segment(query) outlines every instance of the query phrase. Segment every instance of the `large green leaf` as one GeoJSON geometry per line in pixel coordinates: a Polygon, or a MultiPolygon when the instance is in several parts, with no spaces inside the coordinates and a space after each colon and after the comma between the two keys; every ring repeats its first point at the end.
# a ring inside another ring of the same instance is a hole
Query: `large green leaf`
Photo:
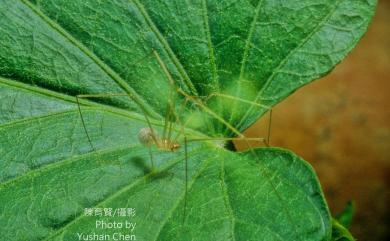
{"type": "MultiPolygon", "coordinates": [[[[185,198],[184,147],[174,153],[153,150],[157,171],[150,172],[148,149],[138,143],[137,136],[140,129],[146,126],[144,112],[150,117],[156,129],[160,130],[171,86],[161,64],[151,54],[153,50],[157,52],[173,77],[175,86],[189,95],[204,97],[217,93],[227,94],[236,98],[213,97],[206,102],[208,110],[189,100],[179,118],[187,119],[190,127],[199,131],[185,129],[188,138],[196,136],[232,135],[233,129],[243,130],[268,109],[237,100],[239,98],[269,106],[279,102],[299,87],[329,72],[355,45],[366,29],[374,10],[375,1],[342,0],[302,1],[200,1],[118,0],[114,1],[0,0],[0,139],[0,240],[77,240],[77,232],[115,233],[115,229],[95,229],[95,221],[99,219],[113,220],[113,218],[88,217],[83,214],[85,207],[136,208],[137,216],[125,219],[138,223],[135,232],[139,240],[330,240],[331,219],[314,171],[304,161],[288,151],[272,148],[256,149],[241,153],[233,153],[212,142],[193,142],[188,147],[188,192],[185,198]],[[80,121],[75,94],[126,93],[131,97],[117,97],[81,101],[82,111],[95,151],[91,152],[91,148],[80,121]]],[[[176,112],[183,103],[183,95],[175,98],[176,112]]],[[[125,221],[116,216],[115,221],[125,221]]]]}
{"type": "MultiPolygon", "coordinates": [[[[234,153],[217,147],[211,143],[195,143],[189,146],[187,212],[183,211],[185,175],[183,163],[183,150],[173,153],[155,151],[155,160],[159,172],[153,175],[148,172],[149,161],[147,148],[140,146],[132,137],[146,124],[136,116],[114,113],[94,108],[87,108],[84,112],[93,141],[99,151],[77,155],[89,148],[80,123],[77,110],[71,108],[75,103],[58,100],[58,111],[52,114],[28,119],[4,125],[1,130],[2,142],[2,171],[0,191],[0,222],[1,240],[77,240],[77,233],[100,233],[109,234],[119,231],[110,229],[102,230],[95,228],[95,220],[118,221],[130,220],[137,223],[135,234],[139,240],[281,240],[327,240],[330,234],[330,217],[316,177],[304,161],[287,151],[272,148],[260,149],[253,153],[234,153]],[[136,208],[135,218],[104,218],[83,216],[84,207],[136,208]],[[254,157],[261,158],[260,162],[254,157]]],[[[2,85],[16,96],[26,96],[25,102],[42,103],[41,109],[52,108],[55,96],[33,89],[24,89],[22,85],[2,85]]],[[[129,233],[125,228],[122,233],[129,233]]]]}
{"type": "MultiPolygon", "coordinates": [[[[134,100],[155,117],[165,109],[169,84],[156,60],[149,56],[153,49],[159,52],[178,85],[192,95],[207,96],[213,93],[224,93],[270,106],[279,102],[299,87],[328,73],[354,46],[365,31],[374,11],[376,0],[319,0],[313,1],[292,0],[280,2],[269,0],[183,1],[179,0],[165,1],[148,0],[86,1],[51,0],[47,1],[2,0],[0,8],[1,15],[0,50],[1,74],[16,80],[71,94],[80,93],[132,93],[134,100]]],[[[257,119],[266,109],[233,104],[217,104],[210,107],[241,131],[257,119]]],[[[138,108],[132,100],[113,100],[115,105],[133,110],[138,108]]],[[[214,121],[213,125],[219,133],[227,128],[214,121]]]]}

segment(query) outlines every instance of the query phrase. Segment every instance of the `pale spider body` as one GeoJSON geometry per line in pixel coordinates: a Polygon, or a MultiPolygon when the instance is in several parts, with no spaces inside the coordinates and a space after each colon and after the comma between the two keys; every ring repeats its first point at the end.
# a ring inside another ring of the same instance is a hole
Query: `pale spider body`
{"type": "Polygon", "coordinates": [[[179,149],[181,145],[177,142],[169,139],[165,139],[165,138],[161,139],[153,129],[149,128],[143,128],[139,131],[138,136],[138,138],[141,144],[142,144],[149,147],[153,145],[156,145],[158,149],[165,151],[169,151],[173,152],[179,149]]]}

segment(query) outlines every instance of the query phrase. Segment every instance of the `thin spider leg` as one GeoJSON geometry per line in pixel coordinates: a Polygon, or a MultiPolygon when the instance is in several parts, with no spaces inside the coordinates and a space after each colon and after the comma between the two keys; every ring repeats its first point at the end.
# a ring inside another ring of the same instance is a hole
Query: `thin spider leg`
{"type": "Polygon", "coordinates": [[[176,113],[175,112],[175,108],[172,102],[170,102],[170,107],[171,105],[170,109],[171,115],[173,119],[171,121],[170,119],[169,125],[167,139],[170,140],[171,140],[173,125],[173,120],[178,121],[180,123],[179,119],[176,113]]]}
{"type": "Polygon", "coordinates": [[[270,109],[269,114],[268,126],[267,141],[268,146],[270,146],[270,140],[271,132],[272,116],[272,109],[270,109]]]}
{"type": "MultiPolygon", "coordinates": [[[[229,123],[216,113],[206,106],[208,101],[213,97],[217,96],[230,99],[249,104],[258,106],[266,109],[271,111],[272,107],[247,100],[233,96],[217,93],[210,94],[210,95],[206,97],[204,101],[200,100],[199,97],[190,95],[184,92],[184,91],[178,87],[177,92],[184,96],[186,100],[190,100],[194,103],[202,108],[209,114],[219,121],[227,127],[237,135],[242,138],[243,136],[240,132],[229,123]]],[[[191,121],[189,120],[188,119],[184,125],[184,127],[191,121]]],[[[270,120],[268,130],[270,130],[271,121],[270,120]]],[[[268,137],[267,141],[269,139],[270,131],[268,131],[268,137]]],[[[178,138],[177,136],[176,139],[178,138]]]]}
{"type": "Polygon", "coordinates": [[[188,185],[188,159],[187,138],[188,137],[184,136],[185,155],[185,189],[184,204],[183,219],[183,223],[185,222],[186,212],[187,207],[187,203],[188,185]]]}
{"type": "Polygon", "coordinates": [[[216,140],[223,141],[257,141],[261,142],[266,146],[268,147],[269,146],[266,139],[265,138],[249,137],[231,137],[233,138],[225,137],[211,137],[209,138],[200,138],[188,139],[187,142],[204,141],[218,141],[216,140]]]}
{"type": "Polygon", "coordinates": [[[211,98],[216,97],[220,97],[228,99],[235,100],[240,102],[249,104],[255,106],[261,107],[266,109],[269,110],[272,108],[272,107],[252,101],[248,100],[242,98],[229,95],[220,93],[212,93],[205,98],[205,102],[207,103],[211,98]]]}
{"type": "MultiPolygon", "coordinates": [[[[165,64],[162,60],[159,55],[155,50],[154,52],[154,56],[155,54],[157,60],[162,68],[168,79],[171,87],[170,91],[168,104],[170,107],[170,114],[172,115],[173,119],[179,123],[180,127],[180,133],[176,135],[175,141],[181,133],[184,137],[185,161],[185,191],[184,198],[183,223],[185,222],[187,207],[188,184],[188,147],[187,138],[184,131],[184,126],[180,119],[180,117],[176,114],[174,104],[173,106],[174,100],[174,94],[176,93],[175,82],[172,77],[165,64]]],[[[168,140],[171,140],[171,136],[173,125],[173,121],[170,121],[168,129],[168,134],[166,138],[168,138],[168,140]]],[[[182,111],[183,111],[188,100],[186,99],[184,100],[180,109],[182,111]]]]}
{"type": "Polygon", "coordinates": [[[154,168],[154,163],[152,149],[150,145],[148,147],[151,163],[151,169],[153,172],[154,168]]]}
{"type": "Polygon", "coordinates": [[[167,117],[165,121],[165,125],[166,129],[164,129],[164,132],[167,134],[163,136],[164,140],[171,140],[171,136],[172,132],[173,122],[177,117],[176,113],[175,112],[175,108],[173,104],[173,95],[171,94],[170,93],[169,98],[167,105],[167,117]]]}
{"type": "MultiPolygon", "coordinates": [[[[178,132],[173,140],[176,142],[178,139],[180,135],[180,134],[185,132],[185,125],[187,122],[183,124],[179,117],[175,114],[175,118],[179,123],[181,130],[182,131],[178,132]]],[[[186,98],[181,104],[179,111],[179,113],[183,113],[185,107],[188,101],[186,98]]]]}
{"type": "MultiPolygon", "coordinates": [[[[185,99],[190,101],[199,106],[206,112],[222,123],[234,133],[239,137],[236,139],[244,140],[250,151],[257,161],[260,162],[261,159],[253,149],[248,140],[251,140],[243,135],[243,134],[217,114],[206,106],[200,101],[195,97],[189,95],[179,88],[177,88],[177,92],[185,97],[185,99]]],[[[274,190],[279,200],[283,203],[285,203],[277,190],[275,185],[272,181],[271,176],[264,167],[260,166],[262,171],[267,178],[274,190]]],[[[172,77],[157,52],[154,51],[155,56],[163,69],[169,80],[174,87],[174,81],[172,77]]],[[[187,139],[184,135],[185,147],[186,173],[186,179],[185,183],[186,185],[184,207],[185,205],[185,211],[186,213],[187,197],[187,183],[188,179],[187,168],[187,161],[188,157],[187,148],[187,139]]],[[[290,220],[292,225],[293,225],[291,216],[288,210],[285,210],[290,220]]],[[[240,98],[236,99],[240,101],[240,98]]],[[[258,137],[257,140],[261,140],[258,137]]],[[[183,217],[185,218],[185,212],[183,217]]],[[[261,104],[256,103],[259,105],[261,104]]],[[[260,138],[263,139],[265,138],[260,138]]],[[[184,218],[183,221],[184,223],[184,218]]]]}
{"type": "MultiPolygon", "coordinates": [[[[237,129],[232,126],[225,120],[213,111],[206,106],[208,101],[213,97],[217,96],[230,99],[249,104],[257,106],[268,109],[270,114],[267,133],[267,139],[261,138],[264,139],[263,143],[267,146],[269,146],[270,141],[272,114],[272,108],[268,106],[251,101],[236,97],[224,94],[216,93],[214,93],[205,98],[204,101],[199,100],[198,97],[189,95],[184,92],[183,90],[179,89],[178,88],[178,92],[185,96],[187,100],[188,99],[194,102],[208,113],[221,122],[226,126],[232,131],[240,137],[238,138],[242,138],[244,137],[237,129]]],[[[188,119],[185,125],[190,121],[188,119]]]]}
{"type": "Polygon", "coordinates": [[[168,128],[168,124],[170,116],[170,107],[169,103],[167,103],[166,110],[166,114],[164,120],[164,126],[162,135],[161,139],[164,140],[166,139],[166,133],[168,128]]]}
{"type": "Polygon", "coordinates": [[[129,96],[129,94],[125,93],[107,93],[103,94],[81,94],[76,96],[76,97],[81,98],[87,99],[90,98],[103,98],[119,96],[129,96]]]}
{"type": "Polygon", "coordinates": [[[86,127],[84,118],[82,113],[80,104],[79,99],[80,98],[82,97],[76,96],[76,100],[78,107],[78,109],[82,125],[85,133],[87,137],[89,143],[91,147],[92,151],[95,151],[95,149],[93,145],[89,134],[86,127]]]}
{"type": "MultiPolygon", "coordinates": [[[[169,102],[171,105],[172,114],[173,114],[175,118],[179,123],[182,127],[183,128],[181,128],[183,132],[178,133],[175,138],[176,141],[179,138],[180,134],[184,133],[184,131],[185,127],[190,120],[188,120],[183,124],[180,119],[178,115],[175,113],[175,109],[173,105],[173,98],[175,93],[179,93],[179,92],[175,87],[175,82],[167,67],[161,58],[157,51],[153,50],[153,54],[154,54],[159,64],[163,70],[168,79],[169,83],[171,87],[170,92],[169,102]]],[[[168,133],[169,133],[167,138],[170,140],[171,136],[171,132],[173,125],[172,121],[169,126],[169,128],[168,133]]],[[[189,99],[185,96],[184,95],[185,99],[184,106],[183,106],[184,108],[186,103],[187,103],[189,99]]],[[[184,109],[185,108],[181,109],[184,110],[184,109]]]]}
{"type": "Polygon", "coordinates": [[[220,97],[228,99],[235,100],[240,102],[249,104],[253,106],[256,106],[261,107],[267,109],[269,113],[269,117],[268,121],[266,145],[269,146],[270,146],[271,127],[272,121],[272,107],[262,104],[252,101],[251,101],[241,98],[225,94],[219,93],[213,93],[208,96],[207,96],[205,100],[205,104],[213,97],[220,97]]]}
{"type": "MultiPolygon", "coordinates": [[[[170,112],[169,108],[170,108],[169,102],[167,105],[166,113],[164,119],[164,126],[161,138],[163,140],[167,139],[167,131],[169,127],[168,124],[170,118],[170,112]]],[[[140,59],[141,60],[136,61],[136,64],[140,62],[142,62],[150,57],[151,57],[154,55],[156,59],[157,59],[159,64],[163,63],[163,62],[160,57],[156,50],[152,49],[148,54],[140,59]]],[[[167,72],[167,68],[165,66],[163,68],[165,74],[167,72]]],[[[170,96],[168,102],[170,101],[171,99],[171,97],[170,96]]],[[[171,93],[170,94],[171,96],[171,93]]],[[[153,132],[153,129],[152,130],[153,132]]]]}
{"type": "Polygon", "coordinates": [[[210,109],[206,106],[199,100],[197,98],[187,94],[182,89],[178,88],[177,91],[182,95],[187,98],[195,104],[199,106],[206,112],[212,116],[223,124],[233,132],[239,137],[245,137],[244,135],[229,123],[216,113],[210,109]]]}
{"type": "MultiPolygon", "coordinates": [[[[194,103],[200,106],[203,110],[211,115],[219,121],[224,124],[242,140],[244,141],[248,149],[251,154],[259,164],[261,164],[261,159],[257,153],[256,153],[246,137],[235,128],[232,126],[230,124],[217,114],[202,104],[200,101],[193,97],[187,94],[182,90],[180,88],[176,91],[183,95],[194,103]]],[[[285,204],[286,202],[282,197],[278,191],[277,192],[276,186],[273,182],[271,178],[272,175],[268,172],[266,168],[260,165],[259,165],[260,170],[264,175],[272,187],[275,193],[275,194],[280,201],[281,203],[285,204]]],[[[289,210],[285,208],[285,205],[283,205],[284,211],[286,214],[292,226],[295,226],[295,223],[294,223],[291,215],[289,210]]]]}
{"type": "Polygon", "coordinates": [[[143,62],[147,59],[153,55],[153,51],[151,51],[143,57],[135,61],[135,63],[128,65],[128,69],[130,67],[133,67],[143,62]]]}
{"type": "MultiPolygon", "coordinates": [[[[185,161],[185,191],[184,198],[183,217],[183,221],[182,219],[183,224],[184,224],[186,216],[187,206],[188,186],[188,145],[187,136],[185,135],[185,131],[184,126],[179,117],[175,112],[174,106],[170,109],[172,110],[172,114],[176,121],[179,123],[180,127],[179,133],[176,136],[173,142],[176,142],[178,137],[182,134],[184,137],[184,141],[185,161]]],[[[187,100],[185,100],[181,105],[180,111],[181,109],[181,112],[184,108],[187,102],[187,100]]],[[[170,122],[170,129],[168,138],[172,138],[170,134],[172,129],[172,122],[170,122]]]]}
{"type": "MultiPolygon", "coordinates": [[[[129,94],[123,93],[109,93],[105,94],[86,94],[78,95],[76,96],[76,100],[78,105],[78,109],[83,127],[85,133],[87,137],[89,143],[92,149],[92,152],[96,150],[92,143],[90,136],[86,127],[85,120],[84,118],[81,110],[80,99],[97,98],[104,98],[116,96],[126,96],[130,98],[129,94]]],[[[140,108],[143,112],[146,122],[152,133],[151,137],[156,146],[158,146],[158,142],[157,137],[151,124],[149,117],[147,116],[145,111],[141,108],[140,108]]],[[[149,152],[152,169],[153,171],[154,165],[154,164],[152,152],[150,145],[149,148],[149,152]]]]}
{"type": "Polygon", "coordinates": [[[167,116],[165,120],[165,125],[166,129],[164,129],[164,132],[166,132],[166,136],[164,136],[165,141],[166,140],[170,140],[171,136],[172,127],[173,123],[173,119],[176,117],[174,104],[174,93],[172,89],[174,87],[170,82],[169,98],[167,104],[167,116]]]}
{"type": "MultiPolygon", "coordinates": [[[[92,142],[87,130],[85,123],[85,121],[81,110],[80,99],[100,98],[105,98],[117,96],[126,96],[130,98],[130,100],[132,100],[131,96],[129,94],[123,93],[108,93],[106,94],[90,94],[80,95],[76,95],[76,99],[78,107],[79,113],[80,111],[80,116],[84,129],[85,133],[88,138],[88,140],[93,150],[95,150],[94,145],[93,147],[92,142]]],[[[158,144],[157,136],[154,132],[152,125],[148,116],[143,108],[140,108],[143,113],[144,116],[147,124],[153,134],[151,135],[153,141],[157,146],[158,144]]]]}
{"type": "MultiPolygon", "coordinates": [[[[255,158],[258,163],[261,163],[260,158],[257,154],[253,149],[253,148],[243,134],[217,114],[206,106],[200,101],[195,97],[189,95],[179,88],[177,88],[176,91],[195,104],[199,106],[206,112],[222,123],[234,133],[242,140],[244,140],[248,148],[251,153],[255,158]]],[[[278,192],[274,183],[272,182],[271,175],[264,167],[260,165],[259,167],[272,187],[274,191],[281,203],[285,203],[279,192],[278,192]]],[[[163,62],[156,52],[154,52],[158,60],[164,71],[168,77],[169,81],[174,85],[174,81],[163,62]]],[[[289,210],[284,208],[284,210],[289,219],[290,223],[294,226],[289,210]]],[[[185,209],[186,211],[187,199],[187,190],[185,190],[185,209]]],[[[187,140],[185,135],[185,148],[187,145],[187,140]]],[[[187,177],[186,175],[186,189],[187,187],[187,177]]],[[[186,153],[186,160],[188,159],[187,152],[186,153]]],[[[282,206],[285,207],[285,205],[282,206]]],[[[186,174],[187,176],[187,171],[186,174]]]]}
{"type": "MultiPolygon", "coordinates": [[[[217,114],[206,106],[200,101],[195,97],[189,95],[179,88],[177,88],[177,92],[182,95],[187,99],[199,106],[207,113],[214,117],[214,118],[222,123],[234,133],[242,140],[244,140],[250,152],[258,163],[261,163],[261,160],[257,153],[254,151],[247,138],[243,134],[217,114]]],[[[271,178],[271,174],[267,171],[265,167],[259,165],[259,167],[272,187],[276,195],[280,202],[284,204],[286,203],[281,196],[271,178]]],[[[154,51],[154,53],[161,66],[168,77],[169,81],[174,85],[174,81],[170,74],[165,65],[162,61],[157,52],[154,51]]],[[[288,209],[284,208],[284,210],[289,219],[292,226],[295,226],[295,223],[293,223],[291,215],[288,209]]],[[[187,204],[187,197],[185,197],[185,207],[187,204]]],[[[185,138],[185,146],[187,146],[186,135],[185,138]]],[[[186,150],[186,161],[188,157],[187,151],[186,150]]],[[[187,177],[186,175],[186,189],[187,187],[187,177]]],[[[185,190],[185,195],[187,195],[187,190],[185,190]]],[[[282,206],[285,207],[285,205],[282,206]]]]}
{"type": "MultiPolygon", "coordinates": [[[[169,100],[168,101],[169,111],[170,117],[172,113],[172,115],[175,120],[178,121],[181,126],[181,131],[184,131],[184,127],[183,127],[179,117],[178,116],[175,112],[175,109],[173,105],[173,102],[175,87],[174,81],[166,66],[156,51],[154,51],[154,54],[157,60],[168,78],[170,86],[169,100]]],[[[184,138],[185,160],[185,188],[183,214],[183,224],[185,221],[187,205],[188,183],[188,155],[187,142],[187,138],[184,134],[184,138]]],[[[170,140],[171,136],[172,128],[172,120],[171,122],[169,118],[165,121],[170,121],[169,125],[168,130],[167,140],[170,140]]],[[[184,108],[186,102],[185,100],[183,107],[184,108]]]]}
{"type": "MultiPolygon", "coordinates": [[[[131,65],[134,65],[144,61],[150,57],[151,57],[154,55],[157,59],[159,64],[163,63],[163,62],[160,57],[156,50],[152,49],[152,51],[151,51],[143,57],[137,61],[135,62],[137,63],[131,65]]],[[[167,106],[166,114],[164,118],[164,126],[162,135],[161,139],[163,139],[163,140],[167,138],[166,136],[168,127],[168,121],[170,117],[169,104],[167,106]]],[[[163,69],[166,74],[168,70],[167,69],[164,64],[163,69]]],[[[154,132],[154,130],[149,124],[149,128],[154,132]]],[[[146,114],[146,113],[143,109],[144,114],[146,114]]],[[[157,142],[158,141],[154,140],[156,143],[157,145],[157,142]]],[[[169,100],[172,99],[170,96],[169,100]]],[[[154,135],[156,134],[155,132],[154,135]]]]}
{"type": "MultiPolygon", "coordinates": [[[[175,108],[173,103],[174,101],[175,92],[176,94],[175,87],[175,82],[172,76],[168,70],[167,67],[161,58],[157,51],[153,50],[153,54],[154,54],[159,64],[163,70],[168,79],[170,87],[168,104],[169,110],[169,117],[174,117],[174,119],[179,120],[178,116],[175,112],[175,108]]],[[[171,138],[173,123],[171,119],[166,119],[166,121],[169,121],[168,127],[168,131],[167,136],[164,136],[165,139],[170,140],[171,140],[171,138]]]]}
{"type": "Polygon", "coordinates": [[[171,121],[170,120],[168,127],[168,129],[167,138],[165,139],[170,140],[171,140],[171,135],[173,126],[173,122],[171,121]]]}
{"type": "Polygon", "coordinates": [[[211,94],[205,98],[205,104],[213,97],[220,97],[228,99],[235,100],[240,102],[249,104],[252,106],[256,106],[264,108],[268,110],[269,114],[268,126],[267,131],[267,138],[266,143],[267,141],[267,146],[270,146],[271,125],[272,121],[272,107],[252,101],[247,100],[242,98],[229,95],[220,93],[213,93],[211,94]]]}

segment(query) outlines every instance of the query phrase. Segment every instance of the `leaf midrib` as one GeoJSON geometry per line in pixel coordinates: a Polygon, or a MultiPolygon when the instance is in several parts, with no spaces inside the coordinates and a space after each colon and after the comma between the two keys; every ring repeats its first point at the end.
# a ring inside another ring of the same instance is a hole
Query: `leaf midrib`
{"type": "Polygon", "coordinates": [[[171,60],[175,65],[181,76],[190,90],[192,94],[197,96],[199,94],[198,93],[189,76],[185,69],[176,56],[171,47],[170,47],[168,42],[164,37],[148,14],[144,6],[137,0],[132,0],[135,4],[136,7],[137,5],[138,10],[144,18],[145,21],[153,32],[164,48],[165,52],[167,53],[171,60]]]}
{"type": "MultiPolygon", "coordinates": [[[[134,102],[142,109],[152,117],[157,119],[161,117],[152,107],[141,98],[139,96],[133,88],[131,88],[123,78],[106,64],[90,50],[79,41],[53,20],[38,9],[32,3],[27,0],[20,0],[20,1],[45,22],[55,31],[61,35],[81,51],[89,58],[101,68],[121,89],[125,91],[134,102]]],[[[196,89],[190,86],[193,86],[189,77],[185,70],[173,52],[168,43],[162,35],[155,26],[155,25],[144,9],[141,3],[135,0],[134,2],[138,9],[142,14],[145,21],[153,31],[157,38],[164,47],[164,49],[168,54],[172,61],[181,74],[183,78],[192,91],[196,94],[196,89]]]]}
{"type": "MultiPolygon", "coordinates": [[[[247,37],[245,41],[245,47],[243,52],[242,57],[239,76],[237,88],[235,92],[237,97],[241,92],[241,81],[243,77],[247,60],[251,44],[251,41],[256,25],[259,15],[262,4],[264,0],[258,0],[258,3],[255,10],[255,13],[251,22],[251,23],[247,37]]],[[[234,105],[231,112],[229,120],[231,122],[235,116],[236,111],[238,107],[238,103],[234,101],[234,105]]]]}
{"type": "MultiPolygon", "coordinates": [[[[55,112],[55,114],[59,114],[59,113],[73,110],[77,110],[77,102],[75,97],[71,96],[61,93],[38,87],[25,84],[11,79],[7,79],[0,76],[0,84],[7,85],[12,88],[19,89],[22,91],[30,92],[36,95],[41,96],[52,98],[66,102],[76,105],[72,108],[61,111],[55,112]]],[[[139,113],[130,111],[113,106],[100,103],[86,99],[79,99],[79,103],[83,105],[88,107],[93,108],[115,114],[135,120],[137,120],[145,122],[145,117],[139,113]]],[[[32,119],[48,116],[51,114],[45,114],[47,115],[42,115],[25,118],[6,123],[0,125],[0,129],[14,124],[32,119]]],[[[159,126],[161,125],[161,122],[157,119],[150,118],[152,124],[159,126]]]]}
{"type": "Polygon", "coordinates": [[[140,145],[126,145],[124,146],[119,146],[112,148],[98,150],[94,152],[90,152],[78,155],[74,155],[68,158],[60,160],[55,162],[47,163],[46,165],[42,165],[25,173],[21,175],[1,183],[0,184],[0,190],[9,186],[17,183],[24,180],[24,179],[32,177],[37,175],[37,174],[46,170],[50,170],[64,165],[69,164],[81,159],[81,160],[89,156],[108,154],[112,152],[116,152],[127,149],[133,148],[140,145]]]}
{"type": "Polygon", "coordinates": [[[219,77],[216,63],[215,52],[214,46],[211,37],[211,33],[209,23],[209,17],[207,5],[207,0],[202,0],[202,7],[203,15],[204,29],[206,36],[208,45],[209,55],[209,59],[212,70],[213,76],[213,82],[216,86],[214,87],[217,92],[219,92],[220,88],[219,77]]]}
{"type": "MultiPolygon", "coordinates": [[[[173,205],[173,208],[167,213],[170,215],[166,215],[166,218],[160,223],[162,224],[156,234],[154,241],[157,241],[165,225],[166,225],[173,213],[179,205],[185,198],[186,197],[186,193],[184,192],[182,193],[184,194],[177,198],[177,201],[175,205],[173,205]]],[[[211,160],[213,160],[213,158],[212,157],[203,161],[202,165],[204,165],[199,170],[193,177],[192,180],[187,187],[187,196],[192,189],[193,185],[196,181],[197,179],[202,173],[206,168],[211,160]]],[[[198,148],[201,149],[203,148],[198,148]]]]}
{"type": "MultiPolygon", "coordinates": [[[[317,213],[321,220],[321,226],[323,231],[325,231],[325,227],[326,227],[324,218],[318,206],[315,204],[310,195],[305,195],[308,193],[304,191],[303,192],[303,187],[308,183],[303,183],[301,187],[298,183],[297,183],[289,181],[290,179],[283,175],[279,175],[278,177],[283,180],[287,180],[283,183],[288,183],[296,187],[297,191],[303,193],[306,198],[312,206],[317,213]]],[[[306,168],[310,170],[314,171],[311,166],[307,165],[309,164],[304,163],[306,168]]],[[[299,162],[297,158],[295,156],[292,161],[293,162],[299,162]]],[[[277,155],[277,157],[280,161],[282,159],[281,156],[282,155],[277,155]]],[[[318,179],[316,183],[319,183],[318,179]]],[[[321,189],[320,186],[319,189],[321,189]]]]}
{"type": "Polygon", "coordinates": [[[232,226],[231,229],[232,233],[231,231],[232,240],[234,241],[236,240],[235,235],[235,219],[229,196],[225,179],[225,159],[222,159],[221,162],[221,185],[222,191],[224,195],[224,203],[229,215],[230,221],[232,226]]]}
{"type": "MultiPolygon", "coordinates": [[[[312,205],[318,214],[321,220],[323,230],[325,230],[326,225],[325,224],[325,219],[324,219],[322,214],[320,211],[319,207],[317,207],[313,201],[308,195],[304,195],[309,201],[312,205]]],[[[282,175],[278,175],[278,178],[280,179],[287,180],[283,183],[287,183],[291,185],[295,186],[298,191],[301,192],[305,193],[306,192],[302,191],[302,187],[292,181],[291,183],[287,177],[282,175]]],[[[285,210],[284,199],[281,198],[276,190],[274,190],[275,194],[277,195],[280,202],[286,214],[289,218],[290,219],[291,217],[288,210],[285,210]]],[[[312,173],[316,173],[315,172],[311,166],[306,162],[298,162],[298,158],[294,157],[293,162],[297,162],[301,163],[305,168],[309,169],[312,173]]],[[[284,152],[288,154],[295,154],[291,152],[291,151],[277,147],[269,147],[266,149],[271,150],[276,150],[284,152]]],[[[255,165],[262,169],[263,170],[269,171],[269,167],[265,165],[261,162],[255,162],[255,165]]],[[[266,176],[266,181],[270,183],[272,185],[274,185],[272,181],[272,180],[267,177],[266,176]]],[[[315,175],[314,177],[316,180],[315,184],[318,184],[319,182],[318,178],[315,175]]],[[[244,153],[248,156],[251,151],[246,151],[242,153],[244,153]]],[[[329,211],[327,207],[326,206],[328,216],[330,217],[331,216],[329,211]]],[[[282,160],[281,155],[277,155],[278,158],[282,160]]],[[[317,187],[321,190],[321,186],[317,187]]],[[[264,175],[268,176],[268,173],[264,175]]],[[[323,196],[322,192],[320,196],[323,196]]],[[[294,231],[296,232],[296,228],[294,231]]]]}
{"type": "Polygon", "coordinates": [[[127,93],[132,100],[138,104],[140,108],[142,108],[149,114],[155,117],[159,116],[153,109],[153,108],[142,100],[136,92],[136,91],[129,86],[125,80],[121,78],[119,74],[112,69],[99,58],[90,50],[79,41],[53,20],[38,9],[28,0],[19,0],[37,16],[50,26],[54,31],[58,33],[70,42],[74,46],[82,52],[106,73],[114,82],[118,84],[119,87],[127,93]]]}

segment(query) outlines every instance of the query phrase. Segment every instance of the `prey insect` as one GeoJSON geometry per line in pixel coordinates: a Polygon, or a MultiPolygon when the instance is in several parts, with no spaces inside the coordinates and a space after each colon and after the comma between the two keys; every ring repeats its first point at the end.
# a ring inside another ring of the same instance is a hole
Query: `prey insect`
{"type": "MultiPolygon", "coordinates": [[[[185,191],[184,196],[184,206],[183,221],[186,213],[188,186],[188,157],[189,159],[188,144],[192,142],[217,141],[228,142],[239,140],[247,142],[250,149],[251,147],[248,141],[255,141],[263,143],[265,146],[269,146],[270,138],[271,113],[270,115],[267,138],[250,138],[246,137],[227,121],[217,113],[208,107],[208,103],[214,98],[221,98],[251,105],[270,110],[268,106],[257,103],[237,97],[221,93],[213,93],[205,97],[201,97],[190,95],[182,89],[176,86],[174,79],[163,61],[157,51],[153,50],[152,53],[168,81],[169,89],[162,131],[159,132],[154,126],[146,110],[141,106],[139,106],[145,119],[147,125],[139,130],[138,135],[138,139],[141,144],[148,148],[151,170],[155,171],[154,155],[153,148],[157,148],[161,152],[176,152],[184,147],[184,168],[185,174],[184,187],[185,191]],[[187,104],[191,104],[194,111],[202,113],[209,116],[237,135],[237,137],[211,137],[207,136],[195,137],[191,134],[188,134],[187,129],[191,120],[192,116],[183,121],[180,115],[185,112],[188,108],[187,104]],[[181,102],[178,108],[176,105],[178,97],[181,97],[181,102]]],[[[77,95],[76,98],[79,114],[84,131],[92,150],[96,150],[88,130],[81,106],[80,99],[89,99],[115,97],[122,96],[127,97],[133,100],[132,95],[127,93],[111,93],[107,94],[93,94],[77,95]]]]}

